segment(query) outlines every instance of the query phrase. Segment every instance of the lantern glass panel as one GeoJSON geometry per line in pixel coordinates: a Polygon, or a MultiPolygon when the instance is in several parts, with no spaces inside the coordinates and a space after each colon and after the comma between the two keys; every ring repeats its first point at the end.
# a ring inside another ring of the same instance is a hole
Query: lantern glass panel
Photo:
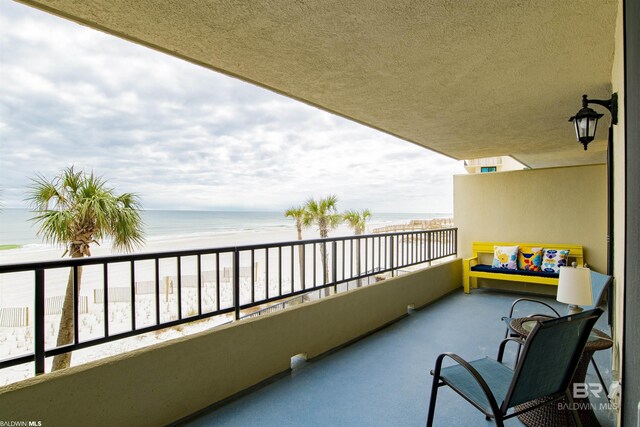
{"type": "Polygon", "coordinates": [[[595,136],[596,128],[598,119],[597,117],[593,117],[588,119],[589,123],[587,128],[589,138],[594,138],[595,136]]]}
{"type": "Polygon", "coordinates": [[[573,120],[577,140],[580,141],[580,120],[576,119],[573,120]]]}
{"type": "Polygon", "coordinates": [[[581,117],[583,118],[576,119],[576,128],[578,139],[579,140],[581,140],[589,136],[589,119],[586,117],[581,117]]]}

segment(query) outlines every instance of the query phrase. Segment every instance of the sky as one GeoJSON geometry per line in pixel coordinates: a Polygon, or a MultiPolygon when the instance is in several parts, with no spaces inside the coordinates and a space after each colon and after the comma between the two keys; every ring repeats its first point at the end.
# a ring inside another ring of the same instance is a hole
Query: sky
{"type": "Polygon", "coordinates": [[[374,212],[449,213],[453,211],[453,174],[465,173],[462,162],[241,81],[8,0],[0,0],[0,201],[5,208],[26,207],[25,196],[31,180],[39,174],[51,179],[68,166],[102,175],[117,192],[137,192],[145,209],[208,210],[282,210],[302,203],[308,198],[336,194],[340,210],[368,208],[374,212]]]}

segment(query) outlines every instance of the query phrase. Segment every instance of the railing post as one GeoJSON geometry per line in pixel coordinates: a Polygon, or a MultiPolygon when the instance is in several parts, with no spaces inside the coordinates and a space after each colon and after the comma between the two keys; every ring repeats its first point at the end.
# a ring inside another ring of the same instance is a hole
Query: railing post
{"type": "Polygon", "coordinates": [[[182,277],[181,262],[181,258],[179,255],[176,259],[177,265],[176,264],[177,284],[177,300],[178,304],[177,307],[178,319],[182,319],[182,277]]]}
{"type": "Polygon", "coordinates": [[[428,232],[427,247],[427,258],[429,262],[429,264],[427,265],[431,266],[432,254],[432,237],[433,233],[430,231],[428,232]]]}
{"type": "Polygon", "coordinates": [[[79,293],[79,278],[78,269],[83,267],[72,266],[73,276],[73,322],[74,338],[73,343],[78,344],[80,340],[79,333],[79,309],[78,305],[79,293]]]}
{"type": "Polygon", "coordinates": [[[390,248],[389,255],[390,265],[391,277],[394,277],[394,252],[395,240],[395,236],[391,235],[393,236],[390,236],[390,248]]]}
{"type": "Polygon", "coordinates": [[[37,269],[35,272],[35,338],[34,346],[35,354],[35,374],[38,375],[45,373],[45,273],[43,269],[37,269]]]}
{"type": "Polygon", "coordinates": [[[457,233],[458,229],[456,228],[454,228],[453,231],[453,240],[454,246],[453,250],[455,255],[457,256],[457,233]]]}
{"type": "Polygon", "coordinates": [[[240,253],[236,247],[233,254],[233,272],[234,294],[235,320],[240,320],[240,258],[240,253]]]}
{"type": "Polygon", "coordinates": [[[201,254],[198,254],[196,259],[197,277],[197,297],[198,315],[202,315],[202,296],[201,294],[203,282],[202,282],[201,259],[201,254]]]}
{"type": "MultiPolygon", "coordinates": [[[[323,270],[322,275],[322,285],[324,285],[328,284],[329,278],[327,277],[328,275],[328,266],[325,264],[328,262],[328,258],[326,252],[327,248],[326,243],[326,241],[324,241],[320,244],[322,245],[321,249],[322,261],[323,270]]],[[[329,292],[329,289],[327,289],[327,292],[329,292]]]]}
{"type": "Polygon", "coordinates": [[[334,293],[337,293],[337,241],[334,240],[332,243],[332,280],[334,284],[334,293]]]}

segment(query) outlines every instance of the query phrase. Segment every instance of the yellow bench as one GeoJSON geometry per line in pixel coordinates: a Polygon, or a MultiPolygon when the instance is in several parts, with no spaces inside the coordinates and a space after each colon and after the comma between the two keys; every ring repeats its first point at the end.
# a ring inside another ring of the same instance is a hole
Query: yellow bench
{"type": "Polygon", "coordinates": [[[547,277],[533,273],[526,275],[515,273],[503,273],[495,271],[473,271],[471,268],[479,264],[479,256],[484,255],[491,261],[494,251],[494,246],[519,246],[522,252],[532,252],[532,248],[539,248],[565,250],[569,250],[569,266],[572,262],[576,262],[581,267],[584,263],[583,247],[578,245],[531,243],[505,242],[472,242],[472,257],[464,259],[463,264],[463,284],[465,293],[469,293],[471,287],[477,288],[477,279],[479,278],[530,283],[543,284],[557,286],[558,282],[558,277],[547,277]]]}

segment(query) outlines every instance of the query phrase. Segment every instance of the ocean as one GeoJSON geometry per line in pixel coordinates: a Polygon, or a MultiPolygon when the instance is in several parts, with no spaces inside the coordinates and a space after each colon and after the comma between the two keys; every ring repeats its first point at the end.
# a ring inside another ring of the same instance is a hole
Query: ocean
{"type": "MultiPolygon", "coordinates": [[[[225,211],[147,210],[142,213],[144,224],[144,229],[147,240],[172,239],[226,233],[239,233],[255,231],[272,231],[292,229],[294,225],[293,219],[285,218],[282,212],[263,212],[241,211],[237,212],[225,211]]],[[[37,224],[29,220],[33,215],[28,209],[11,209],[5,208],[0,213],[0,245],[44,246],[43,241],[37,235],[37,224]]],[[[371,227],[395,224],[402,224],[414,219],[426,219],[452,217],[450,213],[374,213],[369,223],[371,227]]]]}

